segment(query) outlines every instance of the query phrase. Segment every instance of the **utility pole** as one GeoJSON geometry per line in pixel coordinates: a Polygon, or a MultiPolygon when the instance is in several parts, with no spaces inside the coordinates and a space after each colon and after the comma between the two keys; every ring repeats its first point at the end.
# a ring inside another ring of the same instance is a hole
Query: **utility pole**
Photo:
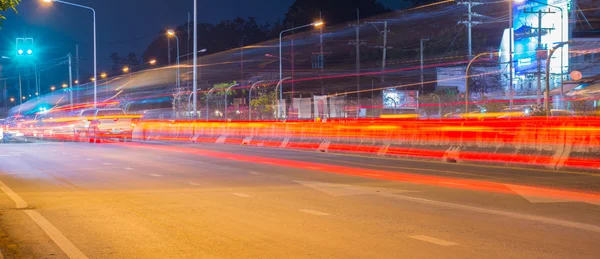
{"type": "MultiPolygon", "coordinates": [[[[76,47],[76,58],[75,56],[76,62],[76,76],[77,86],[79,83],[79,49],[77,44],[76,47]]],[[[77,91],[76,94],[76,99],[79,100],[78,95],[79,91],[77,91]]]]}
{"type": "Polygon", "coordinates": [[[71,53],[69,53],[68,56],[69,74],[69,97],[71,109],[73,108],[73,98],[72,89],[73,91],[72,85],[73,81],[72,76],[72,64],[71,53]]]}
{"type": "MultiPolygon", "coordinates": [[[[354,41],[350,41],[349,45],[355,45],[356,51],[356,83],[357,103],[361,102],[360,101],[360,45],[363,44],[360,40],[360,11],[357,7],[356,12],[357,16],[357,20],[356,24],[350,26],[354,26],[355,28],[356,39],[354,41]]],[[[357,115],[355,116],[358,116],[358,112],[357,110],[357,115]]]]}
{"type": "Polygon", "coordinates": [[[420,75],[421,79],[420,90],[422,93],[424,89],[424,77],[423,73],[424,63],[424,56],[423,52],[424,48],[424,42],[429,40],[429,38],[421,38],[420,41],[420,75]]]}
{"type": "MultiPolygon", "coordinates": [[[[538,42],[536,50],[537,70],[537,88],[536,95],[537,93],[536,103],[538,106],[541,105],[541,101],[542,75],[541,69],[542,65],[542,59],[547,53],[547,48],[542,43],[542,36],[543,32],[552,30],[555,28],[542,28],[542,16],[545,14],[549,14],[556,13],[549,10],[545,11],[539,10],[534,12],[532,8],[524,11],[524,13],[531,14],[537,14],[538,18],[538,27],[533,29],[537,30],[538,35],[537,40],[538,42]]],[[[547,77],[546,80],[550,80],[547,77]]]]}
{"type": "Polygon", "coordinates": [[[383,33],[384,37],[383,44],[383,48],[382,67],[382,72],[381,81],[383,82],[385,81],[384,76],[386,64],[387,50],[387,38],[388,32],[387,28],[388,22],[386,21],[384,21],[384,29],[383,33]]]}
{"type": "MultiPolygon", "coordinates": [[[[322,58],[323,62],[323,66],[320,67],[320,72],[323,73],[324,69],[324,62],[323,43],[323,26],[320,26],[319,30],[320,46],[320,57],[322,58]]],[[[321,95],[324,95],[324,82],[322,78],[321,81],[321,95]]],[[[320,16],[319,20],[322,21],[322,13],[320,10],[319,14],[320,16]]]]}
{"type": "Polygon", "coordinates": [[[387,55],[387,48],[388,50],[387,43],[387,39],[388,31],[387,27],[388,23],[387,21],[382,21],[384,22],[367,22],[375,27],[383,37],[383,46],[379,46],[377,47],[382,48],[383,52],[382,56],[381,73],[381,82],[383,83],[385,80],[385,73],[384,75],[386,65],[387,55]],[[384,24],[384,28],[383,31],[379,31],[375,25],[376,24],[384,24]]]}
{"type": "MultiPolygon", "coordinates": [[[[194,26],[193,49],[193,67],[192,65],[193,73],[193,88],[192,92],[193,98],[193,118],[195,119],[197,116],[197,82],[198,78],[197,71],[197,33],[197,0],[194,0],[194,4],[193,6],[194,10],[193,14],[194,26]]],[[[207,119],[208,117],[208,108],[207,110],[207,119]]],[[[207,98],[207,104],[208,102],[208,96],[207,98]]]]}
{"type": "Polygon", "coordinates": [[[360,9],[357,8],[357,13],[356,34],[356,70],[357,90],[357,103],[360,99],[360,9]]]}
{"type": "Polygon", "coordinates": [[[466,5],[468,10],[468,20],[466,21],[459,21],[458,24],[464,24],[467,26],[468,30],[468,52],[469,58],[472,58],[472,27],[475,25],[481,24],[481,22],[479,21],[472,21],[473,16],[479,17],[482,15],[472,12],[472,7],[483,4],[480,2],[474,2],[470,0],[468,1],[463,1],[456,3],[459,5],[466,5]]]}

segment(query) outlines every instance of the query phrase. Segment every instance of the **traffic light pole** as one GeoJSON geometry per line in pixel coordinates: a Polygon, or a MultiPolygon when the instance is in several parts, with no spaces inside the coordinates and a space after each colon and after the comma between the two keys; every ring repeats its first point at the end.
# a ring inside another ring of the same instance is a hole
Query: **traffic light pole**
{"type": "Polygon", "coordinates": [[[69,73],[69,97],[71,109],[73,108],[73,89],[72,85],[73,81],[72,76],[72,60],[70,52],[68,55],[69,73]]]}

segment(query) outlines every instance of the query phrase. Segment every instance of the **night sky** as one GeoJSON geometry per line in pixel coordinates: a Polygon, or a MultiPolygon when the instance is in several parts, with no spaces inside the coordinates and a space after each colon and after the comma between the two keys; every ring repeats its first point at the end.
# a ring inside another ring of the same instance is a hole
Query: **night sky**
{"type": "MultiPolygon", "coordinates": [[[[108,57],[113,51],[124,55],[132,51],[140,56],[152,40],[158,33],[187,21],[188,12],[192,12],[193,0],[70,0],[77,3],[95,8],[97,17],[98,55],[99,72],[110,69],[111,62],[108,57]]],[[[0,52],[6,56],[12,55],[16,37],[33,37],[46,58],[53,58],[75,52],[75,44],[80,44],[81,70],[81,77],[92,73],[92,18],[91,11],[57,3],[50,4],[37,0],[24,0],[18,7],[19,15],[6,11],[7,19],[0,34],[0,39],[3,43],[0,52]]],[[[216,23],[220,21],[237,17],[256,17],[259,22],[272,22],[282,17],[294,0],[262,0],[258,1],[238,0],[199,0],[198,18],[200,22],[216,23]]],[[[403,2],[399,0],[384,0],[380,1],[391,9],[398,9],[403,2]]]]}

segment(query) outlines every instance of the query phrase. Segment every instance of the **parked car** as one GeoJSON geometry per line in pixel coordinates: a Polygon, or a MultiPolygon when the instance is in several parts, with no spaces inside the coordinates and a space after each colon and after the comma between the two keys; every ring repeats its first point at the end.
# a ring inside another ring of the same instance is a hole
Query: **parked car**
{"type": "Polygon", "coordinates": [[[90,142],[98,143],[104,139],[116,138],[122,141],[131,141],[134,123],[132,119],[139,117],[134,115],[126,115],[122,109],[118,108],[106,108],[104,109],[89,109],[81,111],[78,119],[74,126],[74,136],[76,140],[86,139],[90,142]]]}

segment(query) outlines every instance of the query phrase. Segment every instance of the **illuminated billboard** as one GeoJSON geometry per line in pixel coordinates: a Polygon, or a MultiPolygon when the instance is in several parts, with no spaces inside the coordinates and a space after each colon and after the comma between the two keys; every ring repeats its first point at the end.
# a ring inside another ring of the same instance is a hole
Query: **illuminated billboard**
{"type": "Polygon", "coordinates": [[[392,89],[382,90],[383,101],[383,105],[384,109],[417,109],[418,105],[418,91],[404,91],[392,89]]]}
{"type": "MultiPolygon", "coordinates": [[[[516,75],[523,75],[529,73],[537,73],[537,60],[541,58],[542,71],[546,70],[545,65],[546,55],[550,49],[558,43],[568,40],[568,13],[571,0],[527,0],[520,4],[515,3],[513,10],[514,52],[514,71],[516,75]]],[[[568,67],[568,45],[566,45],[554,53],[551,64],[551,73],[561,73],[561,64],[564,73],[568,67]]]]}

